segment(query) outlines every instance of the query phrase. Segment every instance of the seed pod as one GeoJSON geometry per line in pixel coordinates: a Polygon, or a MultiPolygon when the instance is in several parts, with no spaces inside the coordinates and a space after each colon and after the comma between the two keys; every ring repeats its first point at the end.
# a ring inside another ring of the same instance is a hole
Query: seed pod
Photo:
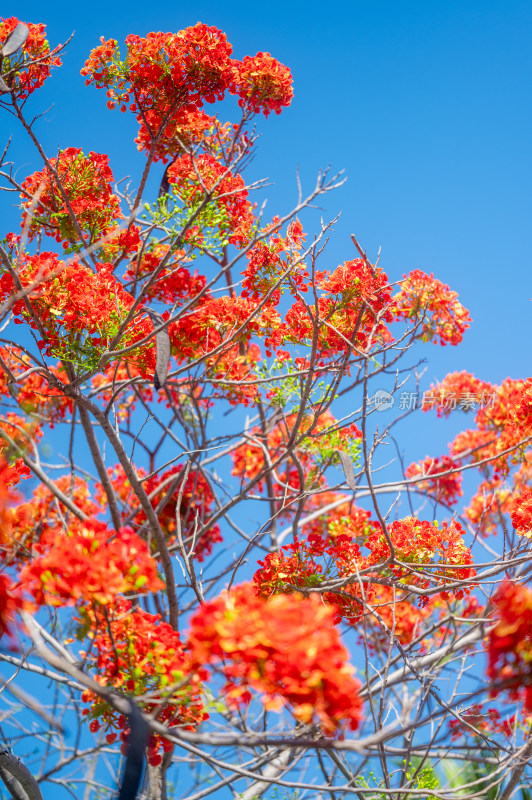
{"type": "Polygon", "coordinates": [[[26,41],[29,34],[29,27],[23,23],[19,22],[14,29],[9,35],[3,45],[0,52],[2,57],[9,57],[22,47],[26,41]]]}
{"type": "MultiPolygon", "coordinates": [[[[156,340],[156,367],[153,381],[155,389],[158,390],[163,387],[168,373],[170,358],[170,339],[167,329],[157,331],[155,338],[156,340]]],[[[164,319],[159,313],[146,308],[146,312],[149,316],[155,329],[164,323],[164,319]]]]}
{"type": "Polygon", "coordinates": [[[340,461],[342,465],[348,487],[354,492],[356,492],[357,488],[355,481],[355,477],[353,467],[351,460],[345,452],[341,451],[337,451],[340,461]]]}

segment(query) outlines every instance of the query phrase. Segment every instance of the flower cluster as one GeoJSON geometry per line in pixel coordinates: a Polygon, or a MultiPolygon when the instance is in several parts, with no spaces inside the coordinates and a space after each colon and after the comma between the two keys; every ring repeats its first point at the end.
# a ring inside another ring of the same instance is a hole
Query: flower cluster
{"type": "Polygon", "coordinates": [[[364,541],[365,526],[359,527],[361,517],[356,514],[342,518],[330,525],[328,535],[313,533],[302,539],[296,537],[293,543],[282,547],[278,552],[268,554],[264,560],[258,562],[259,568],[252,579],[257,593],[266,598],[274,594],[289,593],[311,587],[319,587],[327,581],[342,579],[348,579],[339,591],[323,589],[320,593],[321,600],[333,608],[336,620],[345,619],[351,623],[357,622],[364,614],[363,601],[372,595],[372,587],[365,584],[362,588],[357,576],[367,565],[367,559],[361,554],[360,546],[364,541]]]}
{"type": "Polygon", "coordinates": [[[108,106],[114,109],[117,105],[124,111],[128,108],[137,115],[140,128],[136,141],[140,150],[153,151],[154,160],[177,156],[192,144],[197,143],[214,122],[202,109],[203,104],[222,100],[227,90],[237,95],[242,105],[252,113],[278,111],[292,101],[291,76],[289,70],[267,54],[262,53],[241,62],[231,59],[232,47],[225,35],[217,28],[198,23],[177,33],[149,33],[145,38],[130,34],[126,39],[127,55],[122,62],[116,40],[101,39],[101,45],[94,49],[81,72],[88,84],[93,83],[99,88],[107,88],[108,106]]]}
{"type": "Polygon", "coordinates": [[[119,420],[128,419],[131,413],[135,410],[139,396],[145,402],[153,401],[154,393],[152,383],[147,384],[145,370],[141,370],[140,365],[130,361],[109,362],[103,370],[92,377],[91,384],[100,399],[107,404],[113,402],[116,415],[119,420]],[[135,383],[135,391],[130,389],[135,383]]]}
{"type": "Polygon", "coordinates": [[[361,719],[361,701],[358,696],[359,684],[353,677],[347,654],[334,623],[334,610],[323,605],[318,597],[303,598],[300,594],[277,595],[266,601],[256,594],[252,584],[242,584],[213,601],[203,604],[191,619],[188,644],[192,657],[200,664],[217,663],[226,679],[228,696],[237,702],[250,700],[250,688],[261,692],[266,707],[278,710],[284,706],[289,708],[297,720],[306,723],[319,720],[325,732],[330,735],[345,727],[356,729],[361,719]]]}
{"type": "MultiPolygon", "coordinates": [[[[50,67],[61,65],[61,60],[56,54],[60,46],[51,52],[48,42],[45,37],[46,26],[42,24],[26,23],[29,30],[28,36],[23,46],[9,57],[4,58],[2,66],[2,74],[4,80],[19,101],[24,100],[43,84],[50,75],[50,67]]],[[[0,43],[2,45],[20,22],[15,16],[10,18],[0,18],[0,43]]]]}
{"type": "Polygon", "coordinates": [[[230,243],[241,246],[248,242],[255,221],[248,198],[248,194],[242,176],[232,172],[209,153],[204,153],[193,158],[188,154],[178,157],[168,169],[168,180],[173,191],[192,212],[204,211],[197,216],[196,224],[201,226],[203,219],[208,215],[206,222],[215,222],[221,234],[223,243],[230,243]]]}
{"type": "Polygon", "coordinates": [[[479,410],[476,416],[477,429],[489,440],[490,444],[481,451],[482,458],[489,457],[493,458],[503,453],[494,463],[495,472],[505,475],[509,472],[510,464],[524,460],[527,447],[526,439],[532,435],[532,418],[529,413],[532,394],[532,381],[516,380],[507,378],[499,387],[495,387],[494,402],[490,405],[479,410]],[[513,452],[503,452],[511,449],[513,452]]]}
{"type": "MultiPolygon", "coordinates": [[[[113,274],[112,264],[96,264],[95,272],[80,262],[60,262],[53,253],[43,252],[24,259],[19,275],[20,284],[29,289],[28,295],[35,314],[29,312],[25,298],[16,299],[12,306],[16,321],[27,321],[31,327],[45,333],[46,338],[38,343],[44,355],[61,358],[92,370],[118,333],[124,320],[134,301],[113,274]]],[[[131,321],[120,341],[120,346],[125,348],[153,334],[153,325],[146,316],[131,321]]],[[[137,363],[143,374],[152,376],[155,364],[154,340],[128,353],[129,359],[137,363]]],[[[6,272],[0,278],[0,301],[7,301],[17,291],[11,273],[6,272]]]]}
{"type": "Polygon", "coordinates": [[[38,606],[46,603],[56,606],[80,603],[94,603],[103,606],[113,602],[119,594],[127,592],[141,593],[159,591],[165,586],[158,576],[156,563],[149,554],[146,544],[130,528],[121,528],[114,536],[105,523],[94,520],[84,522],[72,521],[66,534],[51,530],[44,532],[34,547],[37,557],[23,569],[20,579],[26,590],[32,594],[38,606]]]}
{"type": "MultiPolygon", "coordinates": [[[[464,532],[459,522],[453,520],[450,524],[442,523],[441,528],[438,524],[419,520],[413,517],[408,517],[402,520],[396,520],[388,528],[388,533],[395,552],[395,559],[401,563],[389,567],[392,573],[402,581],[425,588],[431,585],[440,585],[456,581],[473,581],[477,572],[473,569],[471,551],[465,544],[463,538],[464,532]],[[428,570],[423,569],[425,565],[435,567],[428,570]]],[[[385,561],[390,555],[390,549],[382,531],[377,531],[368,539],[367,546],[371,551],[374,563],[385,561]]],[[[460,586],[450,590],[458,599],[471,591],[471,586],[460,586]]],[[[448,591],[441,591],[440,596],[446,596],[448,591]]]]}
{"type": "Polygon", "coordinates": [[[493,597],[492,602],[495,610],[493,616],[495,623],[489,634],[488,647],[488,665],[487,670],[488,678],[493,682],[492,693],[497,694],[505,688],[509,688],[512,698],[522,698],[528,712],[532,711],[532,591],[524,585],[505,581],[500,586],[493,597]]]}
{"type": "Polygon", "coordinates": [[[378,646],[384,649],[389,646],[390,637],[396,639],[403,645],[407,645],[420,636],[423,630],[423,622],[434,612],[434,604],[430,601],[421,606],[417,605],[410,601],[400,588],[377,584],[372,584],[368,602],[369,609],[364,618],[365,624],[371,628],[370,648],[378,646]]]}
{"type": "Polygon", "coordinates": [[[518,535],[528,538],[532,538],[532,488],[528,487],[523,490],[521,494],[514,499],[512,504],[511,515],[512,523],[518,535]]]}
{"type": "Polygon", "coordinates": [[[476,493],[472,497],[468,505],[464,510],[464,514],[470,522],[474,525],[482,535],[496,532],[501,521],[502,515],[511,509],[511,490],[505,486],[500,478],[495,477],[491,480],[481,482],[476,493]]]}
{"type": "MultiPolygon", "coordinates": [[[[69,511],[56,497],[52,490],[43,484],[37,484],[30,498],[9,508],[6,515],[11,534],[4,546],[10,560],[24,561],[33,551],[33,546],[38,543],[41,535],[46,532],[50,532],[51,537],[60,539],[69,520],[69,511]]],[[[101,511],[101,507],[94,503],[90,495],[87,483],[78,476],[61,476],[54,483],[56,489],[74,502],[78,510],[88,516],[95,516],[101,511]]],[[[31,474],[29,469],[25,468],[27,475],[31,474]]]]}
{"type": "Polygon", "coordinates": [[[458,599],[469,593],[472,587],[457,587],[451,590],[438,589],[448,582],[457,580],[472,581],[477,573],[468,565],[472,562],[470,550],[464,546],[460,523],[443,524],[442,528],[411,518],[395,522],[387,528],[395,551],[396,563],[385,571],[373,572],[372,568],[387,559],[391,553],[379,524],[369,518],[369,513],[353,507],[344,517],[332,514],[320,531],[316,528],[304,538],[299,538],[258,562],[260,569],[254,574],[254,584],[257,592],[263,597],[320,587],[320,598],[335,610],[337,620],[344,619],[354,625],[362,620],[374,630],[375,642],[384,642],[391,634],[405,645],[420,634],[422,621],[434,611],[434,601],[424,597],[419,608],[412,604],[408,587],[417,586],[421,588],[435,587],[437,597],[447,600],[450,592],[458,599]],[[390,576],[396,584],[394,588],[378,583],[379,578],[390,576]]]}
{"type": "MultiPolygon", "coordinates": [[[[515,405],[509,409],[509,417],[502,436],[498,444],[499,451],[505,449],[519,446],[512,458],[523,459],[528,440],[532,437],[532,378],[529,378],[525,381],[519,381],[513,382],[519,385],[519,395],[515,400],[515,405]]],[[[501,388],[505,387],[506,382],[504,382],[501,388]]]]}
{"type": "Polygon", "coordinates": [[[476,429],[468,429],[458,434],[450,445],[450,453],[453,458],[462,460],[466,458],[473,463],[484,460],[489,454],[489,446],[493,441],[493,436],[489,432],[476,429]]]}
{"type": "MultiPolygon", "coordinates": [[[[152,615],[139,608],[133,608],[130,601],[121,599],[114,606],[111,619],[97,629],[90,652],[85,655],[87,666],[96,671],[95,679],[101,685],[128,692],[134,696],[150,696],[142,702],[143,712],[150,713],[159,708],[158,721],[168,726],[192,730],[207,717],[200,695],[202,687],[201,682],[206,676],[205,670],[194,669],[177,632],[157,615],[152,615]]],[[[109,732],[106,740],[111,744],[118,735],[113,731],[120,730],[122,742],[126,744],[129,732],[125,718],[92,691],[86,689],[81,699],[91,705],[83,713],[92,720],[90,727],[94,733],[102,727],[109,732]]],[[[162,759],[160,751],[173,747],[164,737],[152,734],[148,749],[148,761],[153,766],[160,764],[162,759]]],[[[88,613],[81,620],[93,629],[99,622],[88,613]]]]}
{"type": "Polygon", "coordinates": [[[436,407],[438,417],[449,415],[453,409],[458,408],[466,412],[479,406],[484,407],[493,396],[495,388],[492,384],[481,380],[464,370],[464,371],[447,374],[443,380],[435,384],[431,384],[430,391],[424,394],[423,411],[432,410],[436,407]],[[460,404],[449,402],[449,398],[460,398],[460,404]]]}
{"type": "Polygon", "coordinates": [[[495,708],[484,709],[483,705],[480,703],[472,706],[460,712],[460,719],[452,719],[449,723],[449,727],[452,741],[456,741],[463,736],[468,737],[475,735],[471,728],[473,728],[480,734],[487,734],[502,733],[510,738],[515,729],[516,717],[513,715],[506,719],[501,719],[501,715],[499,710],[495,708]]]}
{"type": "MultiPolygon", "coordinates": [[[[169,544],[177,542],[176,521],[177,503],[181,492],[181,502],[179,513],[182,540],[190,554],[200,561],[210,554],[215,543],[222,541],[219,525],[215,523],[207,528],[201,535],[197,536],[198,528],[208,521],[213,512],[214,496],[208,480],[200,470],[194,470],[190,472],[183,487],[182,467],[178,466],[144,479],[145,471],[138,467],[137,473],[153,506],[158,512],[158,518],[163,532],[169,544]]],[[[135,524],[142,525],[145,521],[145,514],[140,508],[139,500],[119,465],[109,471],[110,481],[117,496],[123,503],[123,517],[133,519],[135,524]]],[[[95,499],[105,502],[105,494],[102,486],[98,485],[95,499]]]]}
{"type": "Polygon", "coordinates": [[[462,487],[462,472],[452,472],[461,465],[448,456],[443,456],[439,458],[426,457],[423,461],[410,465],[405,472],[405,477],[410,479],[425,476],[430,479],[415,484],[416,490],[429,494],[436,502],[448,505],[454,505],[463,494],[462,487]],[[430,476],[441,473],[451,473],[449,474],[441,474],[440,477],[430,478],[430,476]]]}
{"type": "Polygon", "coordinates": [[[263,112],[266,117],[273,110],[277,114],[281,113],[283,107],[289,106],[293,96],[291,71],[287,67],[281,64],[268,53],[260,52],[254,57],[247,56],[240,62],[234,62],[233,71],[234,91],[239,97],[239,105],[256,113],[263,112]]]}
{"type": "Polygon", "coordinates": [[[0,395],[13,397],[23,412],[27,414],[39,414],[52,428],[55,422],[65,418],[66,414],[72,410],[72,398],[67,398],[58,386],[51,383],[49,375],[57,378],[58,382],[63,382],[66,378],[64,371],[60,367],[48,366],[48,374],[40,371],[32,371],[28,373],[35,365],[20,348],[12,347],[0,347],[0,363],[4,363],[0,371],[0,395]],[[26,376],[19,382],[20,375],[26,376]]]}
{"type": "Polygon", "coordinates": [[[25,464],[21,453],[27,450],[32,441],[36,441],[42,437],[42,427],[27,419],[12,413],[8,413],[0,419],[0,482],[2,486],[0,490],[0,546],[2,553],[10,549],[16,535],[16,531],[12,525],[12,516],[16,508],[16,501],[20,498],[14,490],[21,480],[31,477],[31,471],[25,464]]]}
{"type": "Polygon", "coordinates": [[[409,275],[405,275],[399,292],[393,297],[393,310],[396,318],[408,320],[420,325],[420,337],[425,341],[439,342],[443,345],[449,344],[456,345],[462,341],[463,334],[470,324],[471,320],[469,313],[459,301],[457,293],[450,290],[448,286],[435,279],[432,273],[430,276],[419,270],[414,270],[409,275]]]}
{"type": "MultiPolygon", "coordinates": [[[[253,429],[249,436],[249,441],[235,449],[232,454],[233,462],[232,474],[242,478],[253,479],[260,475],[266,468],[265,447],[267,447],[270,463],[282,463],[282,468],[276,469],[280,480],[274,479],[274,490],[279,497],[285,494],[283,487],[287,484],[297,492],[301,489],[299,472],[287,452],[288,443],[294,438],[294,444],[299,463],[304,470],[306,479],[309,484],[323,482],[322,472],[325,467],[338,462],[338,450],[346,451],[355,461],[358,457],[360,441],[362,434],[355,424],[339,428],[336,420],[330,412],[326,412],[315,418],[305,417],[301,420],[297,434],[294,436],[294,426],[298,419],[298,413],[289,415],[276,425],[265,440],[258,428],[253,429]]],[[[259,489],[264,489],[264,481],[262,477],[258,484],[259,489]]]]}
{"type": "Polygon", "coordinates": [[[264,309],[258,314],[256,310],[257,304],[245,298],[222,296],[220,297],[204,297],[197,308],[183,316],[168,329],[179,361],[195,358],[212,353],[214,358],[217,354],[230,351],[236,342],[242,342],[247,345],[253,334],[266,336],[280,324],[280,316],[275,309],[264,309]]]}
{"type": "Polygon", "coordinates": [[[14,585],[10,578],[5,573],[0,573],[0,638],[6,633],[10,635],[12,622],[17,611],[22,608],[23,603],[20,595],[20,591],[14,585]]]}
{"type": "Polygon", "coordinates": [[[324,538],[333,537],[339,532],[345,532],[352,536],[365,540],[373,528],[374,521],[370,519],[371,513],[355,505],[353,499],[339,492],[326,489],[309,497],[305,505],[305,515],[312,514],[312,518],[304,524],[302,529],[307,536],[312,533],[324,538]],[[324,509],[323,513],[314,517],[314,512],[324,509]],[[339,527],[340,523],[342,527],[340,531],[339,527]],[[348,530],[343,526],[347,526],[348,530]]]}
{"type": "Polygon", "coordinates": [[[145,281],[144,290],[146,298],[160,301],[167,305],[181,305],[191,302],[199,293],[203,291],[206,284],[206,278],[196,271],[192,274],[185,265],[190,260],[183,250],[177,250],[169,255],[169,245],[157,242],[149,244],[138,257],[133,257],[124,276],[124,282],[134,282],[145,281]]]}
{"type": "MultiPolygon", "coordinates": [[[[12,465],[0,454],[0,539],[1,549],[0,554],[5,560],[5,553],[11,543],[12,530],[10,514],[12,507],[20,498],[18,493],[14,488],[19,482],[22,477],[29,477],[22,473],[16,462],[12,465]]],[[[22,605],[20,586],[15,586],[8,575],[0,572],[0,637],[6,632],[10,633],[10,625],[15,613],[22,605]]]]}
{"type": "MultiPolygon", "coordinates": [[[[277,303],[286,283],[292,291],[306,292],[308,288],[307,282],[309,274],[299,257],[306,237],[299,219],[295,219],[288,226],[286,236],[281,236],[279,229],[267,239],[262,239],[256,242],[247,254],[248,264],[247,268],[241,273],[244,277],[243,283],[242,296],[257,299],[263,297],[273,289],[269,302],[277,303]]],[[[278,218],[274,218],[271,225],[263,233],[279,223],[278,218]]]]}
{"type": "Polygon", "coordinates": [[[328,272],[316,273],[315,287],[322,293],[317,302],[317,308],[312,304],[308,306],[299,298],[286,314],[286,340],[295,343],[311,343],[317,326],[319,333],[318,342],[319,362],[335,354],[343,353],[351,347],[364,351],[391,337],[385,323],[391,322],[393,318],[389,308],[391,300],[390,288],[386,274],[379,268],[374,268],[362,259],[354,259],[339,266],[332,274],[328,272]]]}
{"type": "Polygon", "coordinates": [[[71,147],[60,151],[58,158],[52,158],[44,170],[33,173],[22,184],[23,227],[27,226],[30,239],[42,231],[63,243],[65,250],[75,242],[77,250],[82,244],[89,245],[94,244],[106,234],[116,220],[122,217],[119,200],[112,190],[113,175],[106,155],[90,152],[86,157],[81,149],[71,147]]]}
{"type": "Polygon", "coordinates": [[[244,348],[238,345],[226,349],[218,355],[210,357],[206,361],[209,377],[214,383],[212,398],[224,397],[233,405],[249,406],[255,400],[258,394],[257,386],[253,381],[257,378],[255,370],[257,363],[261,358],[260,348],[255,344],[249,344],[244,348]]]}
{"type": "MultiPolygon", "coordinates": [[[[221,542],[222,538],[218,523],[210,526],[197,538],[196,531],[208,521],[214,510],[214,496],[209,481],[200,470],[192,470],[184,483],[179,511],[182,537],[187,550],[200,562],[211,554],[214,544],[221,542]]],[[[158,517],[163,530],[169,542],[176,542],[176,524],[177,502],[183,480],[181,476],[182,466],[177,466],[146,480],[144,486],[155,508],[166,496],[169,489],[174,488],[158,517]]]]}

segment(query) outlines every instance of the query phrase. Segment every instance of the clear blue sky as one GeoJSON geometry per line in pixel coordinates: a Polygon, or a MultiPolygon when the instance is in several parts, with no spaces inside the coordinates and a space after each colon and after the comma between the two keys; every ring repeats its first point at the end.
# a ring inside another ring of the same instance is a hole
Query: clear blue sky
{"type": "MultiPolygon", "coordinates": [[[[115,177],[138,176],[143,160],[132,141],[136,126],[132,117],[105,110],[105,93],[85,88],[78,71],[101,35],[122,41],[128,33],[146,34],[149,30],[178,30],[200,20],[224,29],[238,58],[264,49],[289,66],[294,74],[295,95],[292,108],[259,124],[264,135],[250,176],[269,178],[276,184],[267,190],[270,215],[288,209],[295,200],[297,166],[308,188],[320,166],[345,170],[349,182],[325,201],[325,217],[343,212],[322,267],[333,267],[355,254],[348,235],[354,231],[372,257],[382,247],[381,264],[393,281],[414,267],[431,272],[458,291],[475,322],[459,348],[427,346],[423,355],[431,359],[424,386],[448,372],[465,368],[493,382],[530,375],[531,258],[532,114],[529,89],[532,84],[532,6],[530,2],[481,0],[433,2],[310,2],[271,0],[267,3],[201,1],[196,3],[76,3],[27,1],[23,4],[6,2],[1,13],[47,23],[50,43],[62,41],[76,31],[63,67],[27,105],[34,114],[56,104],[36,125],[50,155],[60,147],[75,146],[109,153],[115,177]]],[[[18,173],[22,178],[40,164],[18,131],[13,153],[27,165],[18,173]]],[[[305,220],[309,231],[318,217],[305,220]]]]}

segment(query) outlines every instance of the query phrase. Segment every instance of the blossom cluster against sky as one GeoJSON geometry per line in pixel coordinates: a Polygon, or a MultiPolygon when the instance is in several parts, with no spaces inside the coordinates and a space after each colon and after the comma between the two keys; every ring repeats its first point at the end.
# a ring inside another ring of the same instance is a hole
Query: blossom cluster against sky
{"type": "MultiPolygon", "coordinates": [[[[178,30],[199,21],[224,29],[238,56],[267,50],[293,70],[295,94],[291,108],[260,123],[263,136],[249,178],[268,177],[272,183],[258,199],[268,198],[266,217],[291,209],[296,200],[298,168],[304,188],[310,188],[318,170],[330,164],[333,171],[344,170],[348,180],[342,188],[326,197],[326,205],[303,220],[307,231],[342,212],[321,267],[330,268],[356,255],[349,235],[353,231],[373,259],[381,247],[380,263],[392,280],[417,267],[435,275],[455,289],[474,320],[460,348],[423,348],[430,365],[421,386],[422,392],[448,372],[466,369],[491,382],[528,375],[530,300],[532,293],[529,252],[532,113],[530,103],[532,14],[529,3],[516,0],[448,0],[438,3],[344,0],[330,4],[275,0],[256,4],[235,0],[231,4],[205,0],[191,4],[110,4],[95,0],[89,7],[60,1],[46,5],[30,0],[23,5],[7,2],[1,13],[47,24],[52,46],[76,31],[61,69],[31,100],[31,111],[38,115],[54,104],[34,126],[50,156],[68,145],[109,154],[114,176],[138,178],[144,159],[133,143],[136,124],[132,116],[106,110],[104,94],[86,86],[78,71],[101,36],[122,41],[129,32],[143,35],[152,30],[178,30]]],[[[3,137],[16,133],[12,150],[22,178],[41,165],[21,131],[4,116],[3,137]]],[[[234,104],[227,103],[228,118],[237,111],[234,104]]]]}

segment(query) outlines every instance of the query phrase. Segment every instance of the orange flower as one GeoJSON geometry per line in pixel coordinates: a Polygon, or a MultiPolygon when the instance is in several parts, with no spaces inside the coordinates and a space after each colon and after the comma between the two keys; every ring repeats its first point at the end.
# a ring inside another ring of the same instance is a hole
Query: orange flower
{"type": "MultiPolygon", "coordinates": [[[[471,551],[466,546],[463,539],[464,532],[459,522],[454,520],[448,525],[445,521],[440,528],[439,524],[408,517],[402,520],[397,520],[388,527],[388,532],[395,551],[395,558],[406,565],[389,567],[394,575],[407,582],[422,587],[454,581],[473,581],[476,574],[475,568],[471,567],[472,561],[471,551]],[[422,572],[424,565],[443,565],[439,568],[427,570],[426,577],[413,574],[412,570],[422,572]],[[406,564],[413,566],[411,571],[406,564]]],[[[377,563],[389,557],[390,551],[382,531],[377,531],[368,538],[367,547],[371,550],[373,563],[377,563]]],[[[451,590],[458,599],[472,591],[470,586],[451,590]]],[[[440,596],[446,596],[448,592],[441,592],[440,596]]]]}
{"type": "Polygon", "coordinates": [[[532,711],[532,591],[524,585],[505,581],[499,587],[492,599],[495,610],[493,616],[496,623],[489,635],[488,646],[488,662],[487,673],[490,680],[494,682],[492,693],[494,695],[501,691],[496,681],[505,681],[509,686],[511,697],[516,699],[523,697],[527,711],[532,711]]]}
{"type": "MultiPolygon", "coordinates": [[[[201,699],[202,682],[207,676],[206,670],[194,669],[181,641],[179,633],[157,615],[152,615],[138,608],[132,609],[131,601],[119,599],[109,611],[107,620],[103,621],[86,609],[82,609],[82,618],[95,632],[90,652],[85,654],[88,668],[96,671],[95,677],[98,683],[128,692],[134,696],[152,694],[151,702],[142,702],[144,713],[151,713],[159,708],[158,721],[168,726],[194,730],[199,723],[208,717],[201,699]]],[[[107,730],[122,730],[121,739],[126,743],[128,735],[125,717],[112,709],[102,698],[87,689],[82,696],[83,701],[92,705],[83,712],[91,721],[91,731],[99,730],[100,720],[107,730]]],[[[149,763],[154,766],[160,763],[160,750],[171,747],[166,739],[157,735],[151,735],[148,752],[149,763]]]]}
{"type": "Polygon", "coordinates": [[[411,487],[421,492],[426,492],[438,502],[450,505],[457,503],[459,498],[463,495],[462,486],[462,473],[455,472],[448,475],[442,475],[438,478],[429,478],[429,476],[446,472],[458,468],[460,463],[445,455],[440,458],[427,457],[421,462],[412,464],[405,470],[405,477],[410,479],[420,476],[427,476],[428,480],[415,484],[411,487]]]}
{"type": "Polygon", "coordinates": [[[38,606],[46,603],[56,606],[90,602],[100,605],[113,603],[117,596],[126,592],[144,593],[160,591],[165,585],[158,576],[156,563],[149,554],[146,544],[130,528],[122,528],[114,536],[105,523],[93,520],[85,522],[72,522],[67,535],[52,530],[44,532],[34,549],[40,555],[22,570],[19,581],[34,597],[38,606]]]}
{"type": "MultiPolygon", "coordinates": [[[[114,178],[108,162],[108,156],[92,152],[85,156],[81,149],[71,147],[59,152],[59,157],[50,159],[50,163],[58,173],[62,187],[84,237],[84,244],[89,245],[94,243],[108,232],[115,220],[122,217],[119,200],[111,188],[114,178]]],[[[25,211],[22,220],[22,227],[29,223],[29,235],[30,239],[42,231],[63,243],[66,250],[73,242],[78,250],[80,244],[78,232],[71,217],[63,196],[50,169],[46,167],[43,171],[34,172],[22,184],[22,206],[25,211]],[[31,208],[32,216],[27,217],[31,208]]]]}
{"type": "Polygon", "coordinates": [[[432,341],[437,342],[438,337],[441,345],[451,344],[456,345],[460,343],[464,333],[471,321],[468,311],[459,303],[457,293],[450,290],[448,286],[419,270],[414,270],[408,276],[404,276],[400,291],[393,297],[393,311],[397,319],[410,320],[421,325],[420,337],[425,341],[432,341]]]}
{"type": "Polygon", "coordinates": [[[345,727],[356,729],[361,719],[361,701],[358,696],[359,683],[352,677],[353,669],[347,662],[348,656],[334,625],[334,609],[323,605],[320,598],[315,595],[305,598],[299,594],[277,595],[266,601],[255,594],[252,584],[242,584],[213,601],[203,604],[192,618],[188,645],[192,656],[198,664],[218,662],[227,682],[226,688],[235,701],[248,700],[250,687],[262,693],[265,706],[277,710],[284,705],[290,708],[296,719],[308,723],[318,718],[328,736],[345,727]]]}
{"type": "MultiPolygon", "coordinates": [[[[45,24],[26,23],[29,30],[28,36],[23,46],[9,57],[3,59],[2,70],[4,80],[15,93],[18,100],[22,101],[39,88],[50,75],[50,67],[55,66],[60,66],[62,62],[59,57],[53,54],[59,50],[60,46],[51,52],[48,42],[45,37],[45,24]]],[[[4,43],[20,21],[15,17],[5,19],[0,17],[0,43],[4,43]]]]}

